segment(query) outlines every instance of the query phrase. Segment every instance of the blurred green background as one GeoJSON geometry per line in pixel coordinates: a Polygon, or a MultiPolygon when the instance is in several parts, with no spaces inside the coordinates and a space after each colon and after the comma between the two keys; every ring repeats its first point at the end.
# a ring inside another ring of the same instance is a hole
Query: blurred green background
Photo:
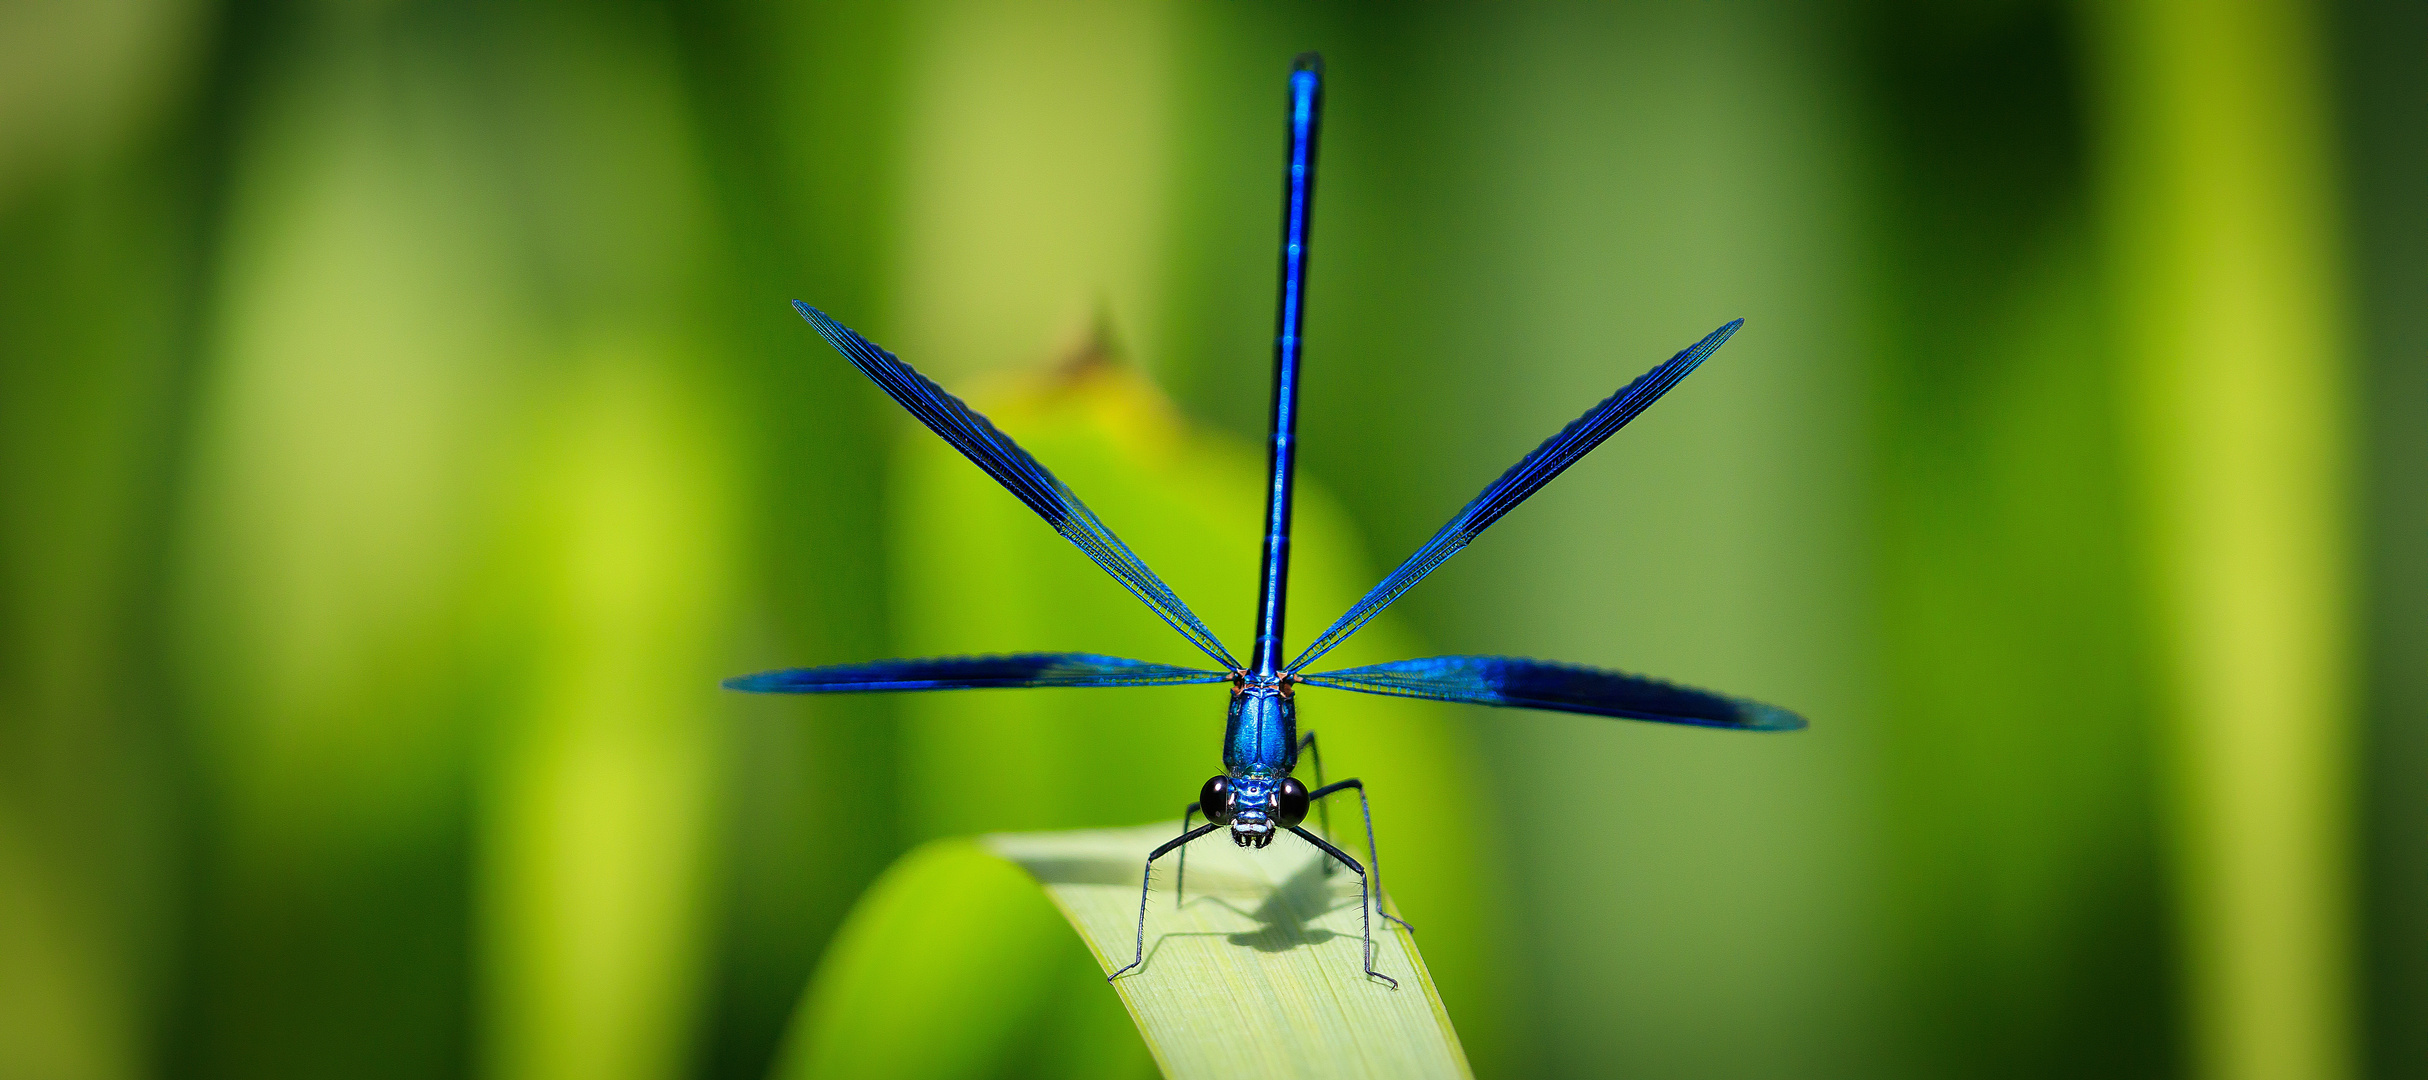
{"type": "MultiPolygon", "coordinates": [[[[805,297],[992,409],[1233,641],[1244,642],[1269,358],[1284,70],[1295,52],[1322,49],[1332,72],[1315,238],[1302,471],[1310,487],[1295,622],[1320,624],[1521,453],[1615,386],[1733,316],[1748,328],[1694,379],[1397,606],[1356,655],[1507,652],[1643,670],[1796,707],[1814,728],[1773,738],[1331,695],[1306,702],[1333,771],[1371,779],[1395,889],[1482,1075],[1588,1077],[1967,1076],[2416,1077],[2428,1071],[2428,324],[2428,7],[2396,0],[1393,5],[1267,2],[465,3],[460,0],[17,0],[0,8],[0,1078],[765,1077],[828,944],[869,882],[918,841],[994,829],[1124,825],[1173,814],[1217,763],[1218,689],[766,701],[718,692],[724,674],[909,652],[1080,648],[1187,662],[1182,644],[868,386],[786,307],[805,297]]],[[[1137,1075],[1147,1068],[1071,941],[1019,961],[970,957],[967,1075],[1137,1075]]]]}

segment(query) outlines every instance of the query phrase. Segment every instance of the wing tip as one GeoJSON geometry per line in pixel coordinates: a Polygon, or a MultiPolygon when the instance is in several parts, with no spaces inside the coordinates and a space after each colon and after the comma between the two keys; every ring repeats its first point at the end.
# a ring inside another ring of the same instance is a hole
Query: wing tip
{"type": "Polygon", "coordinates": [[[795,308],[817,333],[856,367],[887,388],[887,392],[907,406],[909,402],[888,384],[878,369],[907,368],[895,358],[854,330],[804,301],[796,299],[793,303],[795,308]]]}
{"type": "Polygon", "coordinates": [[[799,299],[792,301],[796,311],[818,331],[820,335],[839,348],[847,348],[847,342],[860,336],[821,310],[799,299]]]}
{"type": "Polygon", "coordinates": [[[720,685],[723,689],[744,692],[767,692],[771,687],[773,673],[757,673],[749,675],[735,676],[721,680],[720,685]]]}
{"type": "Polygon", "coordinates": [[[794,299],[792,303],[796,311],[825,337],[834,338],[838,332],[851,333],[847,329],[825,312],[799,299],[794,299]]]}
{"type": "Polygon", "coordinates": [[[1786,732],[1803,730],[1809,727],[1809,722],[1802,716],[1788,710],[1755,702],[1743,702],[1743,712],[1748,722],[1742,725],[1741,730],[1764,732],[1786,732]]]}

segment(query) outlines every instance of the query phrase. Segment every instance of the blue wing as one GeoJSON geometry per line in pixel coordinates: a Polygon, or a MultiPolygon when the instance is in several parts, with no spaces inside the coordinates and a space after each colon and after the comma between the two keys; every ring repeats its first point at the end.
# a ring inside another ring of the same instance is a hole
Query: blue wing
{"type": "Polygon", "coordinates": [[[1428,541],[1336,621],[1288,666],[1288,672],[1296,673],[1339,644],[1495,522],[1646,409],[1727,341],[1744,324],[1741,318],[1728,323],[1628,384],[1553,436],[1492,483],[1428,541]]]}
{"type": "Polygon", "coordinates": [[[1063,484],[984,417],[886,351],[798,299],[795,308],[858,369],[878,384],[885,392],[1020,499],[1202,651],[1232,671],[1241,667],[1197,616],[1063,484]]]}
{"type": "Polygon", "coordinates": [[[1517,708],[1530,708],[1669,723],[1758,731],[1784,731],[1804,728],[1807,721],[1792,712],[1755,702],[1676,685],[1656,679],[1583,666],[1508,657],[1446,656],[1407,660],[1303,676],[1304,683],[1367,693],[1517,708]]]}
{"type": "Polygon", "coordinates": [[[1224,682],[1229,674],[1113,657],[1075,653],[1032,653],[1009,655],[888,660],[865,663],[779,670],[728,679],[722,684],[729,689],[763,693],[841,693],[991,688],[1152,686],[1224,682]]]}

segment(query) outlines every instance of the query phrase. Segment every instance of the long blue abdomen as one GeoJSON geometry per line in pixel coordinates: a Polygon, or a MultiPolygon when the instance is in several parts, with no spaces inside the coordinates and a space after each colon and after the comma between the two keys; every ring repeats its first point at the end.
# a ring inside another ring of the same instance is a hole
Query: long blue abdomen
{"type": "Polygon", "coordinates": [[[1297,381],[1304,324],[1306,274],[1316,158],[1322,103],[1321,59],[1309,53],[1295,63],[1289,83],[1289,158],[1286,166],[1280,288],[1274,344],[1274,386],[1270,421],[1268,509],[1259,578],[1257,639],[1249,662],[1253,676],[1270,679],[1280,671],[1286,603],[1294,476],[1297,381]]]}

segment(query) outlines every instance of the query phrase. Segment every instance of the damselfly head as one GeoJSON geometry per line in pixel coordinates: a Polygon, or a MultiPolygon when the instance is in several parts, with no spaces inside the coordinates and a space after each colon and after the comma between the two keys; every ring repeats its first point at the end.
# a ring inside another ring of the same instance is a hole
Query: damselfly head
{"type": "Polygon", "coordinates": [[[1303,783],[1292,777],[1220,775],[1210,778],[1201,790],[1199,805],[1209,820],[1229,826],[1234,843],[1243,848],[1264,848],[1277,832],[1298,825],[1308,814],[1309,794],[1303,783]]]}

